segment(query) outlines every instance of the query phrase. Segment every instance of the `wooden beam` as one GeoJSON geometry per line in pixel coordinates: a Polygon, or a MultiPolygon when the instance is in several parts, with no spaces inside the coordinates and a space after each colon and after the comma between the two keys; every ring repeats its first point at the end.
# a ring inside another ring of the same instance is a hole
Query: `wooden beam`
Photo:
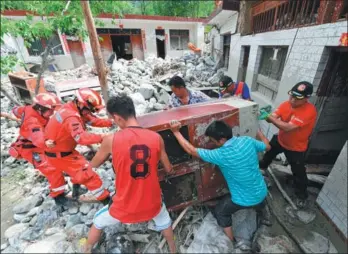
{"type": "Polygon", "coordinates": [[[94,21],[90,8],[89,1],[81,0],[81,4],[85,19],[85,21],[92,49],[93,56],[96,68],[98,75],[101,88],[103,96],[105,103],[105,105],[108,100],[108,96],[107,75],[107,70],[102,54],[94,21]]]}

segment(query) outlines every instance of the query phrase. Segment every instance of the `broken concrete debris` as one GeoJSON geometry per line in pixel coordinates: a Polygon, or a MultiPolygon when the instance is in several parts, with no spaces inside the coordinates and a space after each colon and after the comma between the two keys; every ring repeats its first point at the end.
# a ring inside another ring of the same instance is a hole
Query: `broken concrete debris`
{"type": "MultiPolygon", "coordinates": [[[[52,253],[61,252],[66,253],[81,252],[81,246],[86,237],[94,215],[103,205],[99,204],[84,204],[74,207],[67,208],[63,211],[57,210],[53,200],[48,197],[48,186],[46,181],[41,182],[37,181],[35,171],[32,166],[8,156],[7,151],[9,146],[16,138],[18,134],[18,123],[1,118],[1,154],[2,160],[1,177],[12,171],[24,172],[25,178],[25,192],[26,199],[13,208],[14,218],[17,223],[6,230],[5,238],[9,241],[1,246],[2,253],[52,253]]],[[[222,68],[215,71],[217,65],[210,57],[191,54],[186,54],[181,58],[177,59],[149,57],[146,61],[132,60],[114,60],[110,67],[108,78],[109,91],[110,95],[125,93],[131,97],[135,105],[137,115],[145,114],[153,111],[162,110],[168,103],[170,97],[166,83],[174,75],[180,75],[185,79],[187,86],[191,88],[217,85],[226,70],[222,68]]],[[[239,249],[235,248],[216,221],[212,214],[203,208],[190,207],[175,230],[178,247],[182,253],[196,253],[206,252],[217,253],[226,252],[241,253],[245,248],[250,249],[257,228],[256,215],[253,210],[242,210],[233,215],[233,229],[239,249]]],[[[161,238],[159,234],[151,231],[151,222],[134,225],[118,225],[106,229],[104,240],[95,248],[101,253],[126,253],[140,251],[152,253],[162,251],[158,248],[161,238]]],[[[80,78],[96,77],[94,71],[86,64],[77,69],[53,73],[47,73],[44,78],[46,91],[55,91],[55,83],[80,78]]],[[[282,235],[272,237],[260,234],[256,241],[261,253],[273,252],[282,253],[293,252],[292,243],[288,238],[282,235]]],[[[111,163],[107,162],[97,170],[105,185],[111,192],[115,192],[114,185],[115,177],[111,163]]],[[[6,97],[2,97],[2,111],[9,112],[14,106],[6,97]]],[[[302,211],[297,211],[297,217],[303,218],[305,224],[315,219],[309,214],[302,211]]],[[[2,82],[8,92],[15,96],[12,86],[7,82],[2,82]]],[[[303,248],[318,250],[309,242],[303,241],[303,248]]],[[[89,127],[94,133],[109,132],[110,130],[89,127]]],[[[320,246],[320,250],[333,249],[333,244],[328,245],[320,246]]],[[[89,152],[88,148],[79,146],[78,150],[83,153],[89,152]]],[[[105,118],[106,114],[104,109],[99,115],[105,118]]],[[[70,190],[72,185],[70,179],[66,177],[68,183],[70,190]]],[[[178,214],[172,213],[173,221],[178,214]]],[[[319,242],[323,240],[319,237],[314,235],[319,242]]]]}

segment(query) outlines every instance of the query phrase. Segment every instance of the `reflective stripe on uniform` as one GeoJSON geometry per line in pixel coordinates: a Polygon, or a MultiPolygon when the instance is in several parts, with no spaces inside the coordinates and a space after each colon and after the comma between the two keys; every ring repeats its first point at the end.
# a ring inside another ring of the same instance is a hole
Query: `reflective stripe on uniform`
{"type": "Polygon", "coordinates": [[[52,189],[52,192],[56,192],[60,191],[65,190],[65,185],[55,188],[52,189]]]}
{"type": "Polygon", "coordinates": [[[97,198],[101,196],[104,192],[105,189],[103,185],[101,187],[95,190],[91,191],[92,194],[97,198]]]}

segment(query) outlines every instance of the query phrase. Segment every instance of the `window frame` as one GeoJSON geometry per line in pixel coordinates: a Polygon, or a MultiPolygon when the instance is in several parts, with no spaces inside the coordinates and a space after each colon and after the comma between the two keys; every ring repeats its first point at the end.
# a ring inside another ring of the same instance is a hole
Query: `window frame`
{"type": "Polygon", "coordinates": [[[180,50],[184,50],[186,49],[184,45],[183,44],[182,38],[187,38],[187,42],[191,41],[190,40],[190,30],[188,29],[169,29],[170,47],[171,50],[179,51],[180,50]],[[178,48],[173,48],[172,41],[172,39],[173,37],[178,38],[178,48]],[[187,30],[187,35],[181,34],[181,32],[186,32],[187,30]],[[173,32],[177,32],[179,34],[170,34],[173,32]]]}
{"type": "MultiPolygon", "coordinates": [[[[47,43],[49,39],[44,38],[40,38],[36,40],[28,47],[26,47],[28,54],[31,57],[39,57],[45,50],[47,46],[47,43]],[[40,45],[41,49],[36,55],[35,53],[35,48],[32,48],[34,42],[39,42],[42,44],[40,45]]],[[[58,32],[55,32],[56,39],[55,42],[58,42],[59,39],[59,44],[57,43],[54,45],[52,45],[51,54],[55,56],[61,55],[65,55],[65,53],[62,40],[61,39],[58,32]],[[62,53],[60,55],[57,50],[56,52],[55,50],[60,48],[62,53]]]]}

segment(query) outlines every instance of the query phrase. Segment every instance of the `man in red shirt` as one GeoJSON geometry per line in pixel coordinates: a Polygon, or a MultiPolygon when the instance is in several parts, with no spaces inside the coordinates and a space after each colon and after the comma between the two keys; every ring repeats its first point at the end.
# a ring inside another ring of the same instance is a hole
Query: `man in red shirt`
{"type": "MultiPolygon", "coordinates": [[[[97,119],[91,114],[98,111],[103,107],[101,96],[95,91],[88,88],[82,88],[77,91],[75,100],[65,104],[49,121],[45,130],[45,134],[47,139],[56,145],[52,148],[45,149],[45,153],[50,164],[61,174],[56,178],[56,182],[59,182],[61,191],[65,189],[65,182],[63,172],[67,173],[71,178],[73,185],[73,198],[78,199],[80,192],[79,193],[80,184],[84,184],[87,188],[94,195],[96,199],[106,204],[110,201],[109,192],[103,186],[102,181],[98,175],[92,168],[89,162],[79,152],[75,150],[77,144],[86,146],[94,144],[101,143],[106,134],[94,134],[86,131],[86,121],[90,121],[95,126],[101,127],[111,126],[112,122],[108,119],[97,119]]],[[[64,193],[54,198],[57,204],[66,204],[67,200],[64,193]]]]}
{"type": "Polygon", "coordinates": [[[162,232],[168,243],[171,252],[175,253],[176,251],[170,217],[164,203],[162,203],[161,192],[158,176],[158,162],[161,161],[166,172],[171,172],[172,168],[165,150],[164,142],[160,135],[155,132],[141,128],[137,122],[134,105],[130,97],[127,96],[111,97],[107,104],[107,110],[121,130],[112,135],[107,136],[103,141],[99,150],[91,162],[92,167],[97,168],[107,160],[111,154],[114,171],[116,176],[115,186],[116,193],[113,197],[111,203],[100,210],[95,215],[85,248],[86,253],[90,253],[94,245],[99,241],[102,230],[106,227],[120,223],[139,223],[154,220],[157,230],[162,232]]]}
{"type": "Polygon", "coordinates": [[[313,87],[311,83],[305,81],[301,81],[294,86],[289,92],[290,97],[288,101],[284,102],[278,107],[274,113],[270,114],[266,114],[263,118],[268,122],[273,124],[279,128],[279,135],[274,135],[270,143],[271,147],[270,151],[266,152],[260,164],[260,168],[265,170],[279,153],[285,152],[284,153],[291,167],[293,175],[295,191],[297,198],[297,206],[301,208],[305,206],[308,195],[307,190],[307,182],[308,182],[304,160],[305,153],[307,149],[309,138],[315,125],[317,113],[314,105],[308,102],[308,99],[313,92],[313,87]]]}

